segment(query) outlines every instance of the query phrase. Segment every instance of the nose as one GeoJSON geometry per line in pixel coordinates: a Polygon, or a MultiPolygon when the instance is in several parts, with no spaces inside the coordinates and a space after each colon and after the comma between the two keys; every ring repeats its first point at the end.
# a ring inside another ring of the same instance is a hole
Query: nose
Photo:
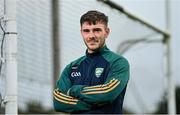
{"type": "Polygon", "coordinates": [[[89,36],[89,38],[95,38],[95,35],[93,31],[90,31],[89,36]]]}

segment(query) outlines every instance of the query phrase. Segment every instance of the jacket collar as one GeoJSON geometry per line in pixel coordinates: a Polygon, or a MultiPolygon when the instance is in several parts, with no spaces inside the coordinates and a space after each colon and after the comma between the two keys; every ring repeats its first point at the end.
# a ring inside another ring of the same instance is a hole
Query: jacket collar
{"type": "Polygon", "coordinates": [[[88,53],[88,50],[86,50],[86,56],[90,58],[92,58],[103,54],[107,52],[108,50],[109,52],[109,50],[106,45],[104,46],[95,52],[91,53],[88,53]]]}

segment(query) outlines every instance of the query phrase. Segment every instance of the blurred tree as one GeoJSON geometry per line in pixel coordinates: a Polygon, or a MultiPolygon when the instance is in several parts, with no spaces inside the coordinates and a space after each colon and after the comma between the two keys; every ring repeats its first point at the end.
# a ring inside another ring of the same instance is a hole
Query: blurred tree
{"type": "MultiPolygon", "coordinates": [[[[168,108],[167,101],[166,92],[165,92],[162,99],[164,99],[159,102],[158,103],[157,108],[155,112],[155,114],[167,114],[168,110],[167,106],[168,108]]],[[[177,87],[176,88],[176,113],[179,114],[180,114],[180,109],[177,108],[180,108],[180,86],[179,86],[177,87]]]]}
{"type": "Polygon", "coordinates": [[[27,103],[27,110],[24,111],[20,109],[18,111],[19,114],[42,114],[55,113],[53,109],[45,109],[42,105],[42,104],[35,101],[31,101],[27,103]]]}
{"type": "MultiPolygon", "coordinates": [[[[24,111],[20,109],[18,111],[19,114],[47,114],[52,113],[50,114],[54,113],[66,115],[66,113],[55,112],[54,109],[48,109],[48,110],[43,107],[42,104],[34,101],[30,101],[29,103],[28,101],[27,107],[28,108],[24,111]]],[[[123,108],[123,113],[126,114],[132,114],[133,112],[125,108],[124,110],[123,108]]]]}
{"type": "Polygon", "coordinates": [[[123,114],[134,114],[134,112],[127,108],[123,108],[123,114]]]}
{"type": "Polygon", "coordinates": [[[5,108],[0,106],[0,114],[5,114],[5,108]]]}
{"type": "Polygon", "coordinates": [[[176,110],[177,112],[175,113],[180,114],[180,86],[176,88],[176,110]]]}

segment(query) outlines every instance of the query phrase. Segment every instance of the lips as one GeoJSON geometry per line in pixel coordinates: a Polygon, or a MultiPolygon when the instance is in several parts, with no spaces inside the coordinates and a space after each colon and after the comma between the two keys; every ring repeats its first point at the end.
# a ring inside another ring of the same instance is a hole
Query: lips
{"type": "Polygon", "coordinates": [[[90,40],[86,42],[89,43],[91,44],[92,43],[98,43],[98,40],[90,40]]]}
{"type": "Polygon", "coordinates": [[[96,45],[98,43],[96,42],[90,42],[87,44],[92,45],[96,45]]]}

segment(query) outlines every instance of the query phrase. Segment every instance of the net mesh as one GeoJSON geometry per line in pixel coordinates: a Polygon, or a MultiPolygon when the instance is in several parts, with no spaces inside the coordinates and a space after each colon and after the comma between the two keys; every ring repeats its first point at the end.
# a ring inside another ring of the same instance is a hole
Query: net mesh
{"type": "Polygon", "coordinates": [[[52,107],[52,71],[51,38],[51,4],[50,0],[24,0],[22,1],[17,1],[17,18],[18,40],[18,93],[18,104],[21,108],[25,108],[27,103],[34,100],[35,102],[40,103],[44,106],[47,107],[52,107]]]}

